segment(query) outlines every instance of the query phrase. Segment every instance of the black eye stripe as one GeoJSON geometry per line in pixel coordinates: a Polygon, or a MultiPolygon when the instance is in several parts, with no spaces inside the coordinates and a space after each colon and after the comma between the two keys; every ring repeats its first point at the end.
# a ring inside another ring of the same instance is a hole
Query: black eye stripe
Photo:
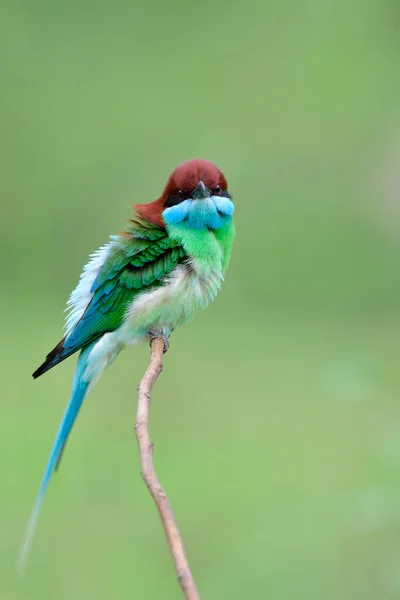
{"type": "MultiPolygon", "coordinates": [[[[174,206],[176,205],[191,197],[184,193],[181,195],[179,193],[168,196],[164,203],[164,208],[169,208],[174,206]]],[[[232,198],[231,194],[226,190],[220,189],[218,193],[218,196],[223,197],[230,199],[232,198]]]]}
{"type": "Polygon", "coordinates": [[[168,208],[176,205],[182,202],[186,199],[184,195],[182,198],[179,194],[174,194],[176,195],[172,195],[168,196],[164,203],[164,208],[168,208]]]}

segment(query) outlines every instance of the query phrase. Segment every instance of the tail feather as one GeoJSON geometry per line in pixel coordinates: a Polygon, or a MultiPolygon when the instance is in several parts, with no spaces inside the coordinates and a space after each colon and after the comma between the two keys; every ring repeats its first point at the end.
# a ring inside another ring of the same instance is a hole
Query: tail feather
{"type": "Polygon", "coordinates": [[[64,347],[65,338],[63,338],[57,345],[54,349],[50,351],[45,360],[31,376],[35,379],[42,375],[70,355],[62,355],[64,347]]]}
{"type": "Polygon", "coordinates": [[[81,352],[78,361],[74,377],[71,396],[60,425],[46,467],[44,474],[27,526],[21,546],[17,564],[18,573],[22,577],[32,541],[41,508],[46,490],[53,472],[58,466],[69,435],[83,401],[87,393],[90,382],[83,381],[83,375],[86,368],[88,355],[93,348],[94,342],[84,348],[81,352]]]}
{"type": "MultiPolygon", "coordinates": [[[[35,379],[48,371],[82,348],[82,341],[81,339],[76,342],[71,336],[64,337],[47,355],[46,359],[34,372],[31,376],[35,379]]],[[[85,344],[84,348],[88,347],[92,347],[92,343],[99,337],[95,335],[88,339],[85,339],[85,344]]]]}

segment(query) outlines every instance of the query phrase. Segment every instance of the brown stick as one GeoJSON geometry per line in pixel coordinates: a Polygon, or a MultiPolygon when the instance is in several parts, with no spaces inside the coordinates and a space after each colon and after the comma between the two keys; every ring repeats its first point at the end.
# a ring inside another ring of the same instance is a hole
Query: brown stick
{"type": "Polygon", "coordinates": [[[162,358],[164,350],[164,341],[160,338],[153,338],[151,344],[151,355],[147,369],[138,387],[138,404],[135,430],[139,448],[141,468],[141,474],[157,506],[167,538],[170,551],[175,567],[178,578],[186,600],[200,600],[198,592],[191,572],[182,541],[168,498],[157,477],[153,462],[153,446],[150,439],[148,426],[149,420],[149,412],[152,388],[162,370],[162,358]]]}

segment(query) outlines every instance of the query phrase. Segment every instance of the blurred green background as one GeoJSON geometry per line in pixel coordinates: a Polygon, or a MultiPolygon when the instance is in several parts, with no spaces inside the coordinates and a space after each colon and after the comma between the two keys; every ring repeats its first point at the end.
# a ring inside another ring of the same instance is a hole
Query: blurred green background
{"type": "Polygon", "coordinates": [[[1,299],[0,540],[0,599],[42,600],[131,598],[172,600],[181,597],[155,508],[141,479],[134,430],[137,385],[149,355],[147,346],[124,352],[95,388],[78,419],[59,474],[51,481],[24,581],[16,582],[14,566],[19,544],[69,391],[75,363],[74,357],[33,384],[30,375],[62,335],[63,307],[90,253],[122,227],[132,202],[147,202],[157,198],[170,171],[184,159],[200,156],[216,162],[227,176],[236,205],[237,238],[226,283],[215,303],[193,323],[174,333],[163,373],[154,392],[151,417],[156,466],[178,519],[203,600],[255,598],[381,600],[400,598],[400,268],[400,4],[394,0],[297,0],[170,2],[4,1],[0,10],[1,299]]]}

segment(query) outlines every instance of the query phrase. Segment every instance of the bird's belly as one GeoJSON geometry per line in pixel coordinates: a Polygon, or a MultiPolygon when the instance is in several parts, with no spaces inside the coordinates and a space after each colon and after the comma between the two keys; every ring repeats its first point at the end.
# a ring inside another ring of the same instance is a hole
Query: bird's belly
{"type": "Polygon", "coordinates": [[[205,308],[216,295],[222,283],[223,277],[221,270],[210,270],[207,277],[202,277],[190,266],[178,265],[170,275],[164,278],[163,284],[158,288],[142,293],[135,298],[127,310],[124,322],[116,332],[121,343],[126,344],[131,344],[146,336],[150,330],[159,331],[167,336],[177,327],[191,320],[197,310],[205,308]]]}

